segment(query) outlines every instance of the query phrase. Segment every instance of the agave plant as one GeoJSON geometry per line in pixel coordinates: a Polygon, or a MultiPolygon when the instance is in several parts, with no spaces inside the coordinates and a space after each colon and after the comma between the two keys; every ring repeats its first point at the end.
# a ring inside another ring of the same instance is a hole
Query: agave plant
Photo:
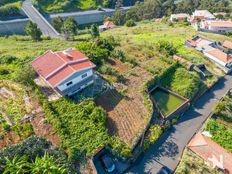
{"type": "Polygon", "coordinates": [[[28,157],[24,156],[20,157],[19,156],[15,156],[12,160],[8,158],[5,158],[6,162],[6,165],[5,165],[3,174],[25,174],[29,173],[30,169],[28,161],[28,157]]]}
{"type": "Polygon", "coordinates": [[[59,164],[57,160],[52,156],[51,156],[47,153],[45,153],[43,157],[41,157],[37,156],[33,164],[32,162],[30,166],[31,170],[31,174],[65,174],[67,173],[67,169],[65,165],[61,164],[59,164]]]}

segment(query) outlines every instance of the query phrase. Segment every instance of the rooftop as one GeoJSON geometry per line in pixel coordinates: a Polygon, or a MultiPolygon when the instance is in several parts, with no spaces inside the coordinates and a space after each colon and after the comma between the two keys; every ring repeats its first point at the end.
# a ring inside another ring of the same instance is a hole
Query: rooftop
{"type": "Polygon", "coordinates": [[[224,47],[228,49],[232,49],[232,42],[227,40],[225,40],[222,45],[224,47]]]}
{"type": "Polygon", "coordinates": [[[215,165],[219,165],[219,163],[222,163],[223,167],[232,172],[232,153],[229,152],[213,141],[209,138],[205,136],[200,133],[197,133],[190,142],[187,146],[190,149],[213,166],[215,165]]]}
{"type": "Polygon", "coordinates": [[[95,67],[95,65],[83,54],[79,51],[72,49],[67,49],[67,50],[55,52],[51,51],[48,51],[42,55],[37,58],[31,63],[36,72],[42,77],[53,87],[55,87],[58,83],[62,81],[75,72],[77,72],[86,69],[95,67]]]}
{"type": "Polygon", "coordinates": [[[213,56],[219,60],[225,63],[227,63],[232,62],[232,57],[229,55],[218,49],[212,47],[212,48],[206,51],[206,53],[207,53],[213,56]]]}

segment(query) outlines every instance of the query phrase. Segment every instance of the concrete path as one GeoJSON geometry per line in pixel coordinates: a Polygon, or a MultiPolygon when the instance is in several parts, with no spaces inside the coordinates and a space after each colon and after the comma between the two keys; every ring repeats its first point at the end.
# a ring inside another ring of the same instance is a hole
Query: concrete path
{"type": "Polygon", "coordinates": [[[50,36],[52,38],[58,38],[59,36],[59,34],[51,25],[40,13],[36,8],[32,5],[31,0],[24,0],[22,4],[22,8],[25,13],[30,19],[32,22],[36,23],[44,35],[50,36]]]}
{"type": "Polygon", "coordinates": [[[171,127],[169,131],[165,132],[155,144],[151,146],[152,147],[136,161],[126,173],[132,174],[143,174],[147,173],[152,174],[156,174],[160,170],[163,165],[174,171],[178,164],[181,158],[182,153],[185,147],[195,133],[200,129],[202,125],[205,121],[210,113],[211,113],[213,108],[219,99],[225,95],[232,86],[232,76],[226,75],[223,79],[219,80],[212,88],[196,101],[194,106],[189,109],[179,120],[178,123],[171,127]]]}

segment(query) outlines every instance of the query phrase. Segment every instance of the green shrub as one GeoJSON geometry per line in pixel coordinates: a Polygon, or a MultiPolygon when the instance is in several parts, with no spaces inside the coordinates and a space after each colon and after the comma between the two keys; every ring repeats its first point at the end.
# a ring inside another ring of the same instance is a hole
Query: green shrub
{"type": "Polygon", "coordinates": [[[212,136],[212,139],[226,149],[231,152],[232,152],[232,146],[231,142],[232,136],[232,130],[231,128],[227,128],[226,126],[222,124],[217,122],[218,121],[214,119],[210,119],[206,126],[206,130],[209,131],[212,136]]]}
{"type": "Polygon", "coordinates": [[[21,16],[19,8],[17,3],[11,3],[1,6],[0,4],[0,19],[5,19],[7,17],[21,16]]]}
{"type": "Polygon", "coordinates": [[[117,75],[117,71],[112,68],[112,67],[108,65],[104,65],[100,67],[99,70],[100,73],[110,75],[117,75]]]}
{"type": "Polygon", "coordinates": [[[125,24],[127,27],[132,27],[136,25],[134,21],[135,20],[129,19],[131,20],[127,20],[125,24]]]}
{"type": "Polygon", "coordinates": [[[4,67],[0,67],[0,75],[8,75],[10,73],[8,69],[4,67]]]}
{"type": "Polygon", "coordinates": [[[156,45],[156,46],[158,49],[158,51],[160,51],[168,55],[173,56],[175,53],[176,55],[177,50],[176,49],[172,43],[167,41],[161,41],[163,40],[159,41],[156,45]]]}
{"type": "Polygon", "coordinates": [[[18,58],[14,56],[8,55],[4,55],[0,57],[0,64],[10,64],[16,61],[18,58]]]}
{"type": "Polygon", "coordinates": [[[150,146],[150,145],[154,144],[163,132],[160,126],[156,124],[155,124],[151,126],[146,136],[144,143],[144,150],[147,150],[150,146]]]}

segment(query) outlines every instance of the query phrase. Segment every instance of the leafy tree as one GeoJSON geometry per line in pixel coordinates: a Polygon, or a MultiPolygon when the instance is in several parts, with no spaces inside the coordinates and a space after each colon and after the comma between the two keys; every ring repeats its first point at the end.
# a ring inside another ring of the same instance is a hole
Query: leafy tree
{"type": "Polygon", "coordinates": [[[31,36],[32,40],[38,41],[42,39],[41,38],[42,33],[38,27],[36,26],[38,25],[32,22],[30,20],[25,27],[25,32],[29,35],[31,36]]]}
{"type": "Polygon", "coordinates": [[[71,36],[73,36],[77,35],[77,29],[78,25],[74,18],[70,17],[68,17],[64,22],[62,27],[62,31],[65,36],[66,40],[67,39],[71,36]]]}
{"type": "Polygon", "coordinates": [[[113,17],[112,17],[114,24],[119,25],[123,25],[125,21],[125,13],[121,10],[116,10],[113,17]]]}
{"type": "Polygon", "coordinates": [[[95,23],[94,25],[91,25],[90,32],[92,37],[95,38],[99,37],[100,35],[98,27],[95,23]]]}
{"type": "Polygon", "coordinates": [[[60,16],[57,17],[52,19],[52,24],[57,31],[60,32],[62,31],[62,29],[64,21],[60,16]]]}
{"type": "Polygon", "coordinates": [[[36,75],[35,71],[33,69],[29,64],[24,64],[26,65],[22,65],[21,68],[19,68],[15,74],[15,78],[14,79],[18,82],[24,84],[31,84],[36,75]]]}
{"type": "Polygon", "coordinates": [[[120,9],[123,5],[123,0],[117,0],[116,2],[115,9],[120,9]]]}
{"type": "Polygon", "coordinates": [[[126,21],[125,25],[128,27],[132,27],[136,25],[134,21],[135,20],[129,19],[131,20],[126,21]]]}
{"type": "Polygon", "coordinates": [[[6,170],[4,170],[3,174],[24,174],[29,173],[29,164],[27,160],[29,159],[25,156],[19,157],[20,156],[15,156],[12,160],[6,157],[5,160],[6,160],[6,164],[4,168],[6,170]]]}

